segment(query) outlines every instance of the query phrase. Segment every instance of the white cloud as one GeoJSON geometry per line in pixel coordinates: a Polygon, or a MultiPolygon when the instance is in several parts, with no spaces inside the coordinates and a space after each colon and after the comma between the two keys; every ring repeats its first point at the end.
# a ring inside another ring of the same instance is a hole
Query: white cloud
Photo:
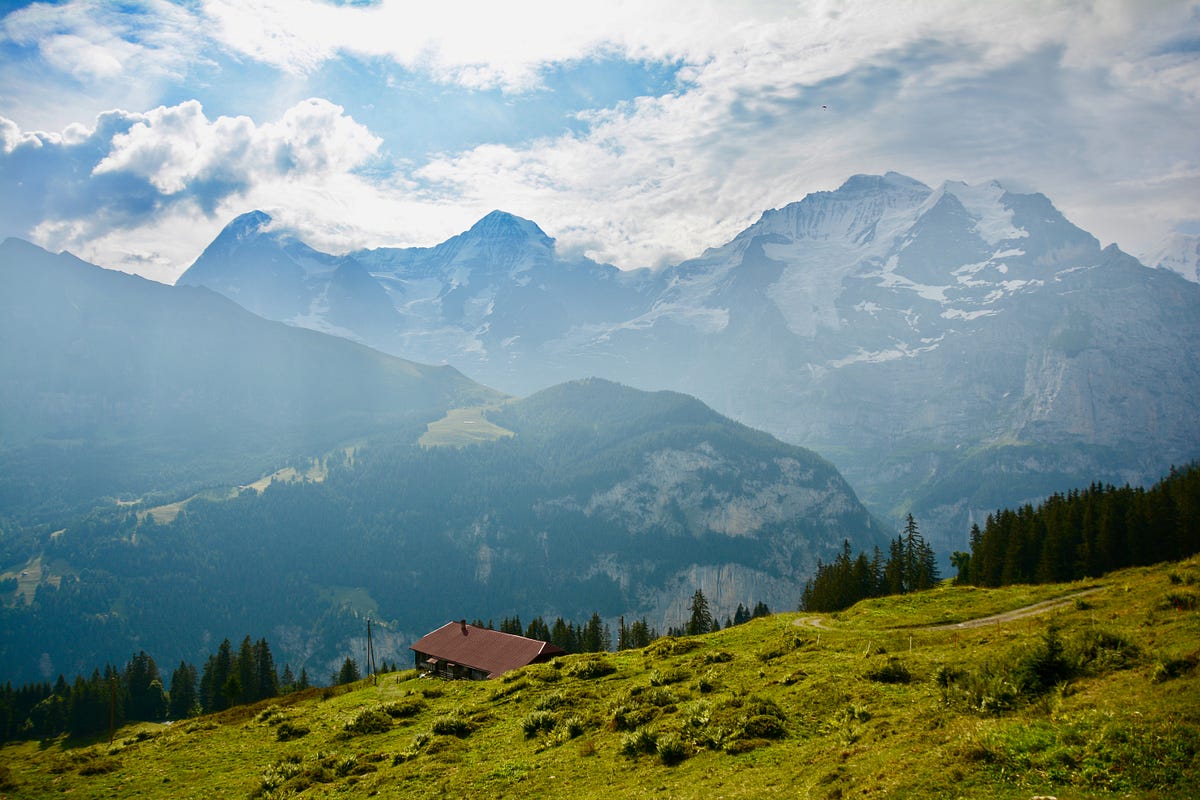
{"type": "MultiPolygon", "coordinates": [[[[676,260],[726,240],[766,209],[836,185],[853,173],[894,169],[928,182],[1000,178],[1049,195],[1074,222],[1135,252],[1196,211],[1200,93],[1196,3],[1092,2],[795,2],[411,3],[387,1],[359,8],[306,0],[209,0],[194,7],[147,1],[130,13],[112,4],[75,0],[64,4],[32,6],[3,20],[3,38],[37,50],[45,64],[99,93],[185,75],[215,41],[233,55],[279,68],[296,86],[345,53],[389,62],[461,86],[523,92],[540,87],[546,68],[601,57],[677,64],[681,81],[674,92],[582,113],[583,130],[515,144],[487,143],[411,166],[340,106],[318,98],[275,111],[209,119],[197,101],[114,115],[108,138],[77,126],[36,136],[0,122],[5,151],[45,145],[43,160],[99,147],[76,187],[69,169],[59,173],[81,195],[103,182],[117,209],[72,196],[71,203],[48,201],[43,240],[94,245],[132,265],[139,257],[177,258],[179,270],[199,251],[193,235],[257,206],[328,249],[385,244],[429,244],[462,229],[496,206],[534,219],[565,245],[630,268],[676,260]],[[167,222],[185,226],[186,211],[204,217],[172,246],[167,222]]],[[[15,67],[0,66],[0,103],[17,81],[15,67]]],[[[22,103],[42,90],[33,80],[22,103]]]]}
{"type": "MultiPolygon", "coordinates": [[[[196,100],[140,114],[112,113],[101,116],[92,130],[74,126],[59,134],[22,132],[14,122],[0,117],[0,174],[24,176],[22,180],[0,184],[0,206],[6,211],[3,235],[25,235],[53,250],[66,249],[105,265],[173,280],[231,216],[256,207],[271,208],[285,204],[281,219],[305,224],[305,232],[327,230],[338,214],[397,205],[387,201],[388,190],[373,185],[355,171],[375,157],[381,141],[334,104],[312,98],[288,109],[278,120],[257,124],[248,117],[220,117],[210,121],[196,100]]],[[[324,236],[325,243],[337,243],[337,236],[324,236]]]]}
{"type": "Polygon", "coordinates": [[[366,162],[378,149],[382,141],[345,114],[344,109],[325,100],[312,98],[287,110],[279,121],[258,126],[248,117],[222,117],[210,122],[197,101],[188,101],[172,108],[160,107],[149,112],[127,132],[113,137],[111,152],[93,169],[96,175],[124,171],[144,178],[166,195],[178,194],[197,181],[218,181],[224,184],[252,185],[269,176],[299,175],[304,179],[322,179],[330,175],[350,171],[366,162]]]}

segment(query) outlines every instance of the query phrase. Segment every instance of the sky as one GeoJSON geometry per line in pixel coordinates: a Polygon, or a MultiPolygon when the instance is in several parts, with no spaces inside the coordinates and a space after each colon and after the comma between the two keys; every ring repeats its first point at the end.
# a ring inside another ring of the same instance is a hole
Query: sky
{"type": "Polygon", "coordinates": [[[417,2],[306,0],[70,0],[46,3],[0,2],[0,237],[16,236],[107,266],[171,284],[235,215],[259,208],[316,248],[338,253],[362,247],[432,245],[458,233],[495,208],[534,220],[566,250],[629,269],[675,263],[726,242],[768,210],[838,186],[853,174],[898,171],[936,187],[944,181],[1000,182],[1013,191],[1044,193],[1073,223],[1139,257],[1150,257],[1174,233],[1200,234],[1200,0],[1004,0],[822,0],[780,3],[773,0],[417,2]]]}

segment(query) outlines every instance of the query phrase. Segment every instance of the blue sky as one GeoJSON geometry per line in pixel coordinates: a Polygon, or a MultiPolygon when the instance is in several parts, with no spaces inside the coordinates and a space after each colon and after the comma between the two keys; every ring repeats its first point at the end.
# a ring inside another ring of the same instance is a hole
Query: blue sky
{"type": "Polygon", "coordinates": [[[1173,232],[1200,230],[1200,2],[983,2],[964,0],[773,2],[399,2],[339,3],[310,0],[215,0],[103,2],[69,0],[49,3],[0,2],[0,236],[17,236],[109,266],[171,283],[234,215],[259,207],[317,247],[332,251],[379,245],[430,245],[461,231],[495,207],[533,219],[565,247],[629,269],[678,261],[725,242],[766,210],[836,186],[853,174],[898,171],[929,183],[999,180],[1015,190],[1044,192],[1077,224],[1139,256],[1151,255],[1173,232]]]}

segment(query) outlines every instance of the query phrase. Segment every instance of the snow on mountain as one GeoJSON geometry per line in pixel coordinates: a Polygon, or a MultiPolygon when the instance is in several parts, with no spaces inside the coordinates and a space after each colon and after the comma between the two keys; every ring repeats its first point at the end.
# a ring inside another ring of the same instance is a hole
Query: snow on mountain
{"type": "MultiPolygon", "coordinates": [[[[1045,195],[1012,193],[998,183],[945,182],[935,189],[895,172],[881,176],[855,175],[834,191],[818,192],[768,212],[730,241],[671,268],[628,272],[558,252],[555,241],[531,221],[496,210],[456,237],[433,247],[363,251],[336,259],[271,230],[261,215],[236,219],[185,275],[185,282],[202,283],[267,316],[325,330],[343,330],[377,348],[418,361],[451,363],[480,382],[517,394],[591,374],[650,389],[669,388],[699,396],[719,411],[830,456],[878,512],[909,508],[923,512],[954,547],[969,516],[1094,480],[1154,480],[1166,466],[1200,457],[1200,423],[1187,399],[1200,393],[1200,357],[1192,346],[1200,332],[1200,288],[1164,270],[1151,270],[1070,223],[1045,195]]],[[[1165,266],[1195,264],[1194,240],[1160,262],[1165,266]]]]}
{"type": "Polygon", "coordinates": [[[1145,263],[1161,269],[1168,269],[1181,275],[1192,282],[1200,282],[1200,235],[1176,233],[1157,252],[1145,259],[1145,263]]]}

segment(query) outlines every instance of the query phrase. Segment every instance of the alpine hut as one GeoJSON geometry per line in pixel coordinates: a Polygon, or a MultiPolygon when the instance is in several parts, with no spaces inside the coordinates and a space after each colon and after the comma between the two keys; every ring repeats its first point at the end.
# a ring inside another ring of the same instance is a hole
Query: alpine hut
{"type": "Polygon", "coordinates": [[[426,673],[445,678],[481,680],[497,677],[509,671],[534,663],[544,662],[556,656],[565,654],[564,650],[546,642],[468,624],[463,620],[459,622],[451,622],[427,634],[412,645],[416,668],[426,673]]]}

